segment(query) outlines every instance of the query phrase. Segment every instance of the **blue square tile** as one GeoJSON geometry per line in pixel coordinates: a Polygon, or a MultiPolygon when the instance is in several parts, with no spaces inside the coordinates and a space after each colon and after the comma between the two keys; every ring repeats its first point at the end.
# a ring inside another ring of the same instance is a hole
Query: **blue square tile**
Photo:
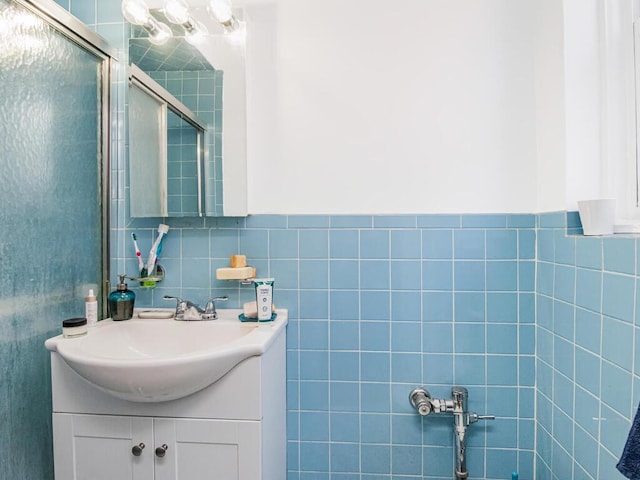
{"type": "Polygon", "coordinates": [[[329,319],[329,296],[327,291],[308,291],[302,290],[299,292],[300,302],[300,317],[310,319],[329,319]]]}
{"type": "Polygon", "coordinates": [[[454,286],[455,290],[474,291],[481,291],[485,290],[485,262],[479,261],[456,261],[454,264],[454,286]]]}
{"type": "Polygon", "coordinates": [[[598,269],[602,269],[603,259],[603,242],[601,238],[579,237],[576,242],[576,265],[587,268],[598,269]]]}
{"type": "Polygon", "coordinates": [[[299,260],[299,284],[301,289],[327,289],[329,286],[329,262],[326,260],[299,260]]]}
{"type": "MultiPolygon", "coordinates": [[[[361,406],[361,412],[374,413],[389,413],[391,410],[391,393],[389,384],[385,383],[373,383],[361,382],[359,385],[361,398],[364,399],[361,406]]],[[[353,397],[358,398],[358,391],[354,392],[347,392],[354,396],[353,397]]]]}
{"type": "Polygon", "coordinates": [[[300,380],[327,380],[329,377],[329,355],[327,351],[300,351],[299,355],[300,361],[300,380]]]}
{"type": "Polygon", "coordinates": [[[375,289],[388,290],[390,285],[390,262],[387,260],[362,260],[360,263],[360,288],[365,289],[375,289]]]}
{"type": "Polygon", "coordinates": [[[514,259],[518,258],[518,235],[516,230],[499,229],[501,230],[486,230],[486,259],[514,259]]]}
{"type": "Polygon", "coordinates": [[[518,281],[518,263],[515,261],[488,261],[486,264],[486,288],[490,291],[517,291],[518,281]]]}
{"type": "Polygon", "coordinates": [[[389,236],[390,234],[388,230],[364,230],[360,232],[360,259],[386,259],[390,258],[390,247],[389,236]]]}
{"type": "Polygon", "coordinates": [[[600,314],[579,308],[576,309],[575,337],[575,341],[577,345],[599,355],[600,352],[601,334],[601,324],[602,318],[600,314]]]}
{"type": "Polygon", "coordinates": [[[635,239],[627,238],[610,238],[603,238],[604,265],[604,269],[608,271],[630,274],[635,274],[636,262],[636,243],[635,239]]]}
{"type": "Polygon", "coordinates": [[[328,232],[325,230],[301,230],[299,233],[299,252],[300,258],[317,258],[324,259],[328,258],[329,238],[328,232]]]}
{"type": "Polygon", "coordinates": [[[330,377],[331,381],[359,381],[360,363],[359,352],[339,351],[332,351],[330,354],[330,377]]]}
{"type": "Polygon", "coordinates": [[[516,385],[518,376],[517,375],[517,357],[513,356],[487,355],[487,385],[502,385],[507,386],[516,385]]]}
{"type": "Polygon", "coordinates": [[[595,355],[579,348],[575,348],[575,383],[594,395],[600,397],[600,359],[595,355]]]}
{"type": "Polygon", "coordinates": [[[422,257],[426,259],[453,259],[453,232],[450,230],[428,230],[422,232],[422,257]]]}
{"type": "Polygon", "coordinates": [[[329,414],[326,412],[300,412],[299,423],[300,421],[300,440],[305,441],[329,441],[329,414]]]}
{"type": "Polygon", "coordinates": [[[487,294],[487,321],[494,323],[512,323],[518,321],[518,295],[514,293],[495,293],[491,292],[487,294]]]}
{"type": "Polygon", "coordinates": [[[537,267],[537,293],[549,296],[553,296],[554,292],[554,283],[555,265],[552,263],[538,262],[537,267]]]}
{"type": "Polygon", "coordinates": [[[327,411],[329,403],[329,383],[326,381],[300,381],[300,409],[304,410],[327,411]]]}
{"type": "Polygon", "coordinates": [[[536,251],[536,235],[535,230],[518,230],[518,259],[535,259],[536,251]]]}
{"type": "Polygon", "coordinates": [[[555,262],[554,241],[554,230],[538,230],[536,236],[537,242],[538,260],[548,262],[555,262]]]}
{"type": "Polygon", "coordinates": [[[465,385],[485,385],[486,379],[486,361],[487,357],[484,355],[456,355],[455,361],[454,384],[465,385]]]}
{"type": "MultiPolygon", "coordinates": [[[[487,353],[494,354],[518,354],[518,329],[517,325],[509,324],[489,324],[487,327],[487,353]]],[[[533,336],[533,329],[531,333],[533,336]]]]}
{"type": "Polygon", "coordinates": [[[392,290],[419,290],[421,283],[421,268],[420,261],[410,261],[403,260],[399,261],[391,261],[391,284],[390,286],[392,290]]]}
{"type": "Polygon", "coordinates": [[[357,289],[359,281],[359,265],[357,260],[329,260],[329,268],[330,274],[329,278],[331,289],[357,289]]]}
{"type": "Polygon", "coordinates": [[[389,351],[390,347],[390,324],[386,322],[370,322],[362,321],[360,324],[360,347],[362,351],[389,351]]]}
{"type": "Polygon", "coordinates": [[[270,258],[298,258],[298,234],[297,230],[271,230],[269,233],[269,250],[270,258]]]}
{"type": "Polygon", "coordinates": [[[519,261],[518,264],[518,291],[528,291],[532,292],[535,291],[535,280],[536,262],[532,261],[519,261]]]}
{"type": "Polygon", "coordinates": [[[576,305],[598,312],[600,311],[601,305],[602,279],[602,271],[579,268],[576,271],[576,305]]]}
{"type": "Polygon", "coordinates": [[[421,352],[421,324],[416,322],[392,322],[391,327],[391,350],[395,352],[421,352]]]}
{"type": "Polygon", "coordinates": [[[592,436],[597,437],[599,428],[599,400],[591,394],[578,386],[575,387],[575,412],[574,414],[576,423],[592,436]]]}
{"type": "Polygon", "coordinates": [[[422,307],[421,292],[403,292],[393,291],[391,294],[391,316],[392,320],[405,321],[421,321],[422,317],[422,307]]]}
{"type": "Polygon", "coordinates": [[[453,329],[451,324],[443,323],[425,323],[423,326],[423,351],[426,353],[453,353],[453,329]]]}
{"type": "Polygon", "coordinates": [[[330,411],[356,412],[359,411],[360,405],[359,386],[360,384],[356,382],[331,382],[330,387],[330,411]]]}
{"type": "Polygon", "coordinates": [[[330,347],[332,351],[339,350],[358,350],[360,342],[359,325],[357,321],[338,320],[329,322],[330,347]]]}
{"type": "Polygon", "coordinates": [[[633,335],[634,328],[631,324],[613,319],[607,316],[603,317],[602,342],[602,358],[630,371],[632,369],[633,347],[634,340],[633,335]]]}
{"type": "Polygon", "coordinates": [[[557,336],[554,340],[553,349],[554,363],[554,367],[569,378],[573,378],[574,374],[574,365],[575,351],[572,343],[571,342],[557,336]]]}
{"type": "Polygon", "coordinates": [[[283,289],[298,289],[298,284],[299,266],[297,260],[270,260],[270,276],[275,278],[274,293],[274,301],[277,294],[276,288],[283,289]]]}
{"type": "Polygon", "coordinates": [[[518,417],[518,387],[487,387],[487,412],[500,412],[501,417],[518,417]]]}
{"type": "Polygon", "coordinates": [[[602,310],[604,314],[629,322],[633,322],[635,283],[634,277],[607,273],[605,271],[603,279],[603,301],[602,310]]]}
{"type": "Polygon", "coordinates": [[[383,474],[382,475],[390,473],[391,469],[391,445],[365,445],[367,444],[361,446],[362,470],[363,473],[383,474]]]}
{"type": "Polygon", "coordinates": [[[462,224],[463,228],[505,228],[507,223],[507,216],[498,214],[468,214],[462,216],[462,224]]]}
{"type": "Polygon", "coordinates": [[[340,320],[355,320],[359,318],[359,296],[357,291],[330,291],[330,318],[340,320]]]}
{"type": "Polygon", "coordinates": [[[566,302],[573,303],[575,294],[575,286],[576,268],[562,265],[556,265],[554,273],[554,296],[557,298],[566,302]]]}
{"type": "Polygon", "coordinates": [[[424,322],[430,322],[453,321],[453,294],[449,292],[426,292],[422,294],[423,300],[423,310],[422,317],[424,322]]]}
{"type": "Polygon", "coordinates": [[[533,214],[512,214],[507,216],[507,227],[512,228],[535,228],[536,224],[536,216],[533,214]]]}
{"type": "Polygon", "coordinates": [[[391,378],[391,369],[390,371],[391,360],[390,353],[386,352],[361,352],[361,380],[365,382],[390,382],[391,378]]]}
{"type": "Polygon", "coordinates": [[[393,382],[409,383],[418,384],[422,377],[421,367],[422,369],[421,354],[419,353],[391,353],[391,377],[393,382]]]}
{"type": "Polygon", "coordinates": [[[425,290],[437,290],[450,291],[453,287],[453,262],[446,260],[436,260],[432,261],[426,261],[422,262],[422,288],[425,290]]]}
{"type": "Polygon", "coordinates": [[[526,355],[535,355],[535,325],[519,325],[518,346],[518,353],[526,355]]]}
{"type": "Polygon", "coordinates": [[[425,353],[423,356],[423,384],[434,385],[450,385],[454,382],[453,375],[453,360],[454,356],[451,354],[443,354],[437,353],[433,354],[425,353]]]}
{"type": "Polygon", "coordinates": [[[336,259],[338,258],[357,259],[359,254],[359,235],[357,230],[329,230],[329,238],[330,258],[336,259]]]}
{"type": "Polygon", "coordinates": [[[541,228],[562,228],[566,226],[566,212],[562,211],[563,212],[551,212],[539,214],[538,219],[540,229],[541,228]]]}
{"type": "Polygon", "coordinates": [[[274,229],[283,229],[287,227],[287,217],[283,215],[251,215],[246,218],[246,227],[249,228],[274,229]]]}
{"type": "Polygon", "coordinates": [[[400,446],[394,445],[392,448],[392,473],[404,475],[420,475],[422,472],[422,448],[419,446],[400,446]]]}
{"type": "Polygon", "coordinates": [[[336,442],[360,442],[360,416],[356,413],[351,413],[331,412],[330,417],[331,441],[336,442]]]}
{"type": "Polygon", "coordinates": [[[556,263],[568,265],[575,265],[576,240],[576,236],[567,236],[565,232],[561,229],[554,232],[554,243],[555,259],[556,263]]]}
{"type": "Polygon", "coordinates": [[[456,230],[454,233],[454,259],[485,259],[485,230],[456,230]]]}
{"type": "Polygon", "coordinates": [[[454,296],[455,316],[455,322],[485,322],[485,293],[475,292],[455,292],[454,296]]]}
{"type": "Polygon", "coordinates": [[[475,323],[467,324],[455,324],[454,329],[455,349],[455,353],[485,353],[485,328],[484,324],[479,324],[475,323]]]}
{"type": "Polygon", "coordinates": [[[77,2],[75,1],[71,3],[71,14],[78,18],[84,23],[88,25],[94,24],[97,22],[96,13],[96,2],[92,1],[83,1],[77,2]]]}
{"type": "Polygon", "coordinates": [[[392,444],[417,445],[421,445],[423,433],[423,423],[420,416],[412,415],[392,415],[391,419],[392,423],[392,444]]]}
{"type": "Polygon", "coordinates": [[[436,476],[434,478],[449,478],[452,474],[453,447],[451,446],[446,447],[434,446],[425,446],[422,451],[423,455],[423,470],[422,474],[427,478],[430,476],[436,476]]]}
{"type": "Polygon", "coordinates": [[[330,448],[331,472],[354,472],[359,470],[360,460],[360,454],[359,445],[352,443],[331,443],[330,448]]]}
{"type": "Polygon", "coordinates": [[[360,317],[365,320],[390,320],[390,296],[389,292],[383,291],[360,291],[360,317]]]}
{"type": "Polygon", "coordinates": [[[312,321],[308,320],[300,322],[300,338],[299,347],[302,349],[326,350],[328,347],[329,332],[328,321],[312,321]]]}
{"type": "Polygon", "coordinates": [[[327,472],[329,464],[329,444],[322,442],[300,442],[300,466],[301,470],[320,472],[327,472]]]}
{"type": "MultiPolygon", "coordinates": [[[[247,256],[247,259],[253,263],[253,259],[264,259],[269,257],[269,232],[266,230],[240,230],[240,251],[247,256]]],[[[213,250],[215,255],[217,234],[213,240],[213,250]]]]}
{"type": "Polygon", "coordinates": [[[391,259],[421,259],[421,235],[419,230],[391,230],[391,259]]]}

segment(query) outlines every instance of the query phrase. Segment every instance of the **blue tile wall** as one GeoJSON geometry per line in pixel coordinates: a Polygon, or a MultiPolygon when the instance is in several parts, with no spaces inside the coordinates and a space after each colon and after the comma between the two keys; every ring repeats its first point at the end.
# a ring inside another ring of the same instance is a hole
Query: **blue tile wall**
{"type": "MultiPolygon", "coordinates": [[[[522,479],[533,478],[534,452],[535,342],[534,318],[535,292],[535,218],[530,215],[390,216],[264,216],[236,219],[207,219],[207,228],[171,228],[162,257],[170,277],[154,290],[138,291],[138,305],[164,306],[163,294],[179,295],[200,303],[215,295],[229,295],[228,307],[238,307],[253,297],[253,288],[215,279],[215,268],[226,264],[230,254],[245,253],[260,275],[276,277],[275,304],[289,309],[288,344],[288,468],[290,480],[313,478],[357,478],[396,479],[422,476],[429,479],[452,478],[451,416],[420,418],[410,407],[407,396],[413,387],[424,384],[437,397],[449,397],[452,384],[469,387],[469,409],[498,416],[495,421],[470,426],[468,468],[474,478],[502,479],[519,469],[522,479]]],[[[135,260],[131,255],[126,264],[135,269],[135,260]]]]}
{"type": "Polygon", "coordinates": [[[587,237],[581,235],[581,227],[574,212],[539,215],[537,237],[538,258],[537,299],[537,356],[536,479],[610,479],[623,478],[615,469],[640,398],[640,362],[634,361],[638,335],[637,284],[637,239],[623,236],[587,237]]]}

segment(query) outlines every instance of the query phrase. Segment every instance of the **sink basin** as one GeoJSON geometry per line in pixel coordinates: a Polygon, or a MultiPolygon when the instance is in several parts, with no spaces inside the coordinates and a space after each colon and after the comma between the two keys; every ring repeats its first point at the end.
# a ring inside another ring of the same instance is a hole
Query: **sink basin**
{"type": "Polygon", "coordinates": [[[47,349],[60,355],[71,368],[94,386],[120,399],[137,402],[164,402],[184,397],[199,391],[217,381],[244,359],[265,353],[278,335],[282,332],[287,322],[287,310],[278,310],[276,320],[270,323],[240,322],[237,317],[243,310],[218,310],[219,319],[207,321],[176,321],[172,319],[150,318],[141,319],[136,316],[130,320],[118,322],[103,320],[89,330],[87,335],[74,338],[65,338],[61,335],[46,340],[45,345],[47,349]]]}

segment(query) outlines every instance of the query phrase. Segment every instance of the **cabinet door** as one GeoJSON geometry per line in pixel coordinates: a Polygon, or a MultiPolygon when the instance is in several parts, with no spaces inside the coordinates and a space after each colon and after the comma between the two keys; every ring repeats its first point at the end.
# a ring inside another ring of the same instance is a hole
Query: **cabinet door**
{"type": "Polygon", "coordinates": [[[153,424],[152,419],[147,418],[68,414],[54,413],[53,418],[55,474],[56,480],[153,480],[154,468],[153,436],[152,432],[153,424]],[[145,445],[139,457],[132,454],[132,447],[141,443],[145,445]]]}
{"type": "Polygon", "coordinates": [[[252,421],[201,420],[193,419],[161,419],[155,418],[154,425],[156,446],[166,444],[168,448],[164,457],[156,457],[156,480],[257,480],[261,478],[260,422],[252,421]]]}

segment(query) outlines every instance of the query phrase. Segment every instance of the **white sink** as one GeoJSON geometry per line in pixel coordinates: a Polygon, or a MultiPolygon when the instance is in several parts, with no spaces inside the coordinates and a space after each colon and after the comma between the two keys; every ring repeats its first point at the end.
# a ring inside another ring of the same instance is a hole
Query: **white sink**
{"type": "Polygon", "coordinates": [[[276,320],[270,323],[240,322],[237,317],[243,310],[218,310],[219,319],[204,321],[176,321],[172,319],[140,318],[117,322],[110,320],[103,320],[89,330],[87,335],[74,338],[64,338],[60,335],[46,340],[45,345],[47,349],[60,355],[73,370],[96,387],[120,399],[137,402],[164,402],[184,397],[199,391],[217,381],[244,359],[265,353],[287,322],[287,310],[278,310],[276,320]]]}

